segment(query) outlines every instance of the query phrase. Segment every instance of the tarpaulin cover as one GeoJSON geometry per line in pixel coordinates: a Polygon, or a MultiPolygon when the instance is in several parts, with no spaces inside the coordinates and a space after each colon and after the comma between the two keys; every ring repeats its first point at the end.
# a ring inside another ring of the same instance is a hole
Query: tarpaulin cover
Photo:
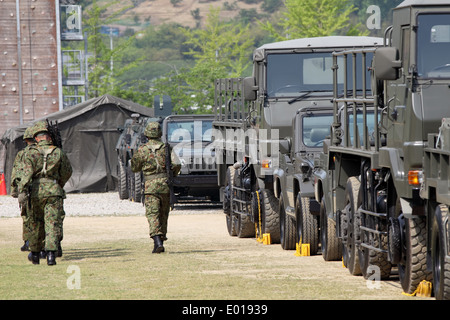
{"type": "Polygon", "coordinates": [[[57,121],[63,143],[63,149],[66,153],[71,163],[73,170],[72,176],[64,188],[66,192],[105,192],[117,190],[117,172],[118,156],[115,148],[120,135],[118,128],[124,125],[126,119],[131,118],[131,114],[136,113],[148,117],[152,117],[155,109],[142,106],[138,104],[108,95],[104,95],[49,115],[45,118],[37,119],[21,126],[9,129],[5,132],[1,140],[5,151],[4,173],[8,191],[9,191],[12,166],[17,152],[24,147],[23,136],[25,129],[36,121],[43,120],[57,121]]]}

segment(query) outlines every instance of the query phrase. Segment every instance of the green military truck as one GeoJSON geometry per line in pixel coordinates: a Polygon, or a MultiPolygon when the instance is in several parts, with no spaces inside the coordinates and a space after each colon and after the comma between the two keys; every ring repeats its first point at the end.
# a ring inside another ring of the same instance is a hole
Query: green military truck
{"type": "MultiPolygon", "coordinates": [[[[309,146],[295,138],[292,129],[293,121],[299,109],[306,108],[303,112],[311,114],[322,108],[330,108],[333,88],[332,77],[332,52],[379,44],[383,39],[366,37],[342,37],[334,36],[291,40],[267,44],[255,49],[253,57],[253,76],[246,78],[217,79],[215,84],[214,127],[214,141],[219,184],[229,234],[233,236],[248,237],[270,234],[271,243],[279,243],[284,235],[284,224],[280,225],[279,199],[282,198],[285,211],[294,218],[292,209],[299,189],[294,190],[293,181],[298,178],[286,180],[283,172],[296,161],[295,170],[301,174],[302,162],[306,161],[313,150],[319,150],[316,145],[309,146]],[[280,163],[287,166],[280,170],[280,163]],[[291,162],[284,162],[289,158],[291,162]]],[[[305,192],[304,197],[313,197],[313,189],[308,186],[309,190],[305,192]]]]}
{"type": "MultiPolygon", "coordinates": [[[[321,210],[327,218],[324,222],[335,225],[336,234],[342,243],[343,261],[351,274],[381,279],[390,277],[392,268],[396,267],[404,293],[412,294],[422,280],[431,280],[434,273],[434,286],[437,297],[448,296],[448,242],[448,217],[445,212],[446,204],[433,182],[425,177],[425,185],[421,185],[423,170],[431,177],[438,171],[428,164],[444,151],[429,145],[428,134],[437,133],[442,119],[450,115],[449,101],[450,57],[450,5],[448,1],[438,0],[406,0],[393,10],[393,26],[388,28],[385,33],[384,47],[375,49],[371,77],[372,94],[357,90],[351,83],[357,77],[365,78],[366,70],[356,70],[344,76],[344,96],[335,90],[333,100],[334,106],[331,137],[324,145],[324,156],[318,161],[316,191],[316,200],[321,201],[321,210]],[[435,269],[432,273],[427,261],[434,261],[435,269]]],[[[335,65],[340,56],[349,57],[354,61],[359,56],[367,58],[368,51],[353,50],[334,54],[335,65]]],[[[333,237],[322,228],[322,238],[333,237]]],[[[334,75],[335,89],[339,76],[336,69],[334,75]]],[[[439,173],[444,176],[448,166],[440,165],[445,170],[439,173]]]]}
{"type": "MultiPolygon", "coordinates": [[[[274,190],[275,196],[279,201],[280,227],[280,241],[283,249],[296,249],[296,243],[306,243],[310,245],[310,253],[315,254],[319,252],[320,204],[315,198],[314,181],[314,163],[323,151],[323,141],[330,136],[330,127],[333,120],[333,106],[331,100],[333,96],[333,79],[332,75],[333,63],[332,53],[355,49],[372,48],[383,43],[383,38],[361,37],[333,37],[334,43],[327,38],[318,38],[318,43],[324,42],[316,46],[321,48],[320,52],[304,54],[304,66],[310,58],[312,61],[323,60],[322,75],[317,71],[308,73],[308,79],[304,76],[303,82],[313,82],[314,86],[308,85],[306,90],[287,102],[289,104],[295,102],[298,109],[293,120],[290,135],[285,137],[289,142],[290,148],[288,153],[280,154],[279,165],[274,172],[274,190]]],[[[351,72],[352,66],[349,59],[345,62],[342,56],[337,62],[336,66],[351,72]]],[[[338,90],[340,94],[344,95],[343,74],[339,73],[338,90]]],[[[363,78],[358,78],[355,84],[357,90],[363,90],[363,78]]],[[[363,61],[358,59],[358,65],[365,63],[366,68],[370,66],[370,58],[363,61]]]]}
{"type": "Polygon", "coordinates": [[[120,134],[116,147],[116,151],[118,156],[118,165],[117,169],[118,177],[118,191],[120,199],[128,199],[131,201],[140,202],[142,199],[142,188],[141,184],[142,180],[142,172],[133,173],[131,170],[131,158],[140,145],[147,142],[147,138],[144,134],[145,128],[149,122],[154,121],[162,122],[162,118],[143,117],[138,114],[132,114],[130,119],[126,120],[123,127],[119,128],[120,134]]]}
{"type": "MultiPolygon", "coordinates": [[[[428,242],[427,250],[432,272],[434,294],[437,299],[441,299],[450,300],[450,228],[449,224],[450,188],[450,172],[449,168],[450,160],[450,118],[444,118],[438,134],[429,134],[428,143],[424,151],[424,158],[421,193],[421,197],[425,200],[425,209],[427,213],[428,238],[428,242]]],[[[450,69],[447,70],[446,75],[450,77],[450,69]]],[[[446,39],[450,41],[450,37],[446,39]]]]}
{"type": "Polygon", "coordinates": [[[162,125],[163,137],[163,142],[168,142],[173,152],[176,153],[181,162],[181,169],[179,174],[173,178],[172,184],[174,193],[178,201],[199,199],[204,200],[219,201],[219,188],[217,184],[217,173],[214,150],[212,140],[212,123],[215,116],[211,115],[189,114],[191,115],[171,115],[165,118],[162,125]]]}
{"type": "Polygon", "coordinates": [[[147,142],[147,138],[144,134],[145,128],[149,122],[156,121],[162,124],[163,119],[172,113],[172,104],[169,96],[155,96],[154,101],[154,117],[146,117],[139,114],[132,114],[130,119],[125,120],[124,125],[118,128],[120,135],[116,145],[116,150],[118,158],[117,172],[118,176],[118,191],[120,199],[128,199],[131,201],[139,202],[143,200],[142,195],[142,185],[143,179],[142,172],[134,173],[131,170],[131,158],[140,145],[147,142]]]}

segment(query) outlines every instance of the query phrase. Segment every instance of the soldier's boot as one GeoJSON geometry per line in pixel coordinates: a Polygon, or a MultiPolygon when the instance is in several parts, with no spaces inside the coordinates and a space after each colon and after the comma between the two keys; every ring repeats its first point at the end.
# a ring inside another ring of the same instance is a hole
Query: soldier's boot
{"type": "Polygon", "coordinates": [[[34,264],[39,264],[40,262],[39,252],[30,252],[28,256],[28,260],[30,261],[34,264]]]}
{"type": "Polygon", "coordinates": [[[56,256],[55,251],[47,251],[47,265],[56,265],[56,256]]]}
{"type": "Polygon", "coordinates": [[[41,259],[45,259],[47,255],[47,252],[45,250],[41,250],[40,253],[40,257],[41,259]]]}
{"type": "Polygon", "coordinates": [[[27,239],[24,243],[24,245],[19,249],[22,251],[27,251],[31,250],[29,248],[29,242],[27,239]]]}
{"type": "Polygon", "coordinates": [[[57,257],[62,257],[62,253],[63,254],[61,245],[60,243],[58,244],[57,257]]]}
{"type": "Polygon", "coordinates": [[[153,241],[154,239],[154,248],[152,252],[153,253],[159,253],[164,252],[164,250],[163,241],[162,241],[160,236],[158,236],[160,235],[152,237],[153,241]]]}

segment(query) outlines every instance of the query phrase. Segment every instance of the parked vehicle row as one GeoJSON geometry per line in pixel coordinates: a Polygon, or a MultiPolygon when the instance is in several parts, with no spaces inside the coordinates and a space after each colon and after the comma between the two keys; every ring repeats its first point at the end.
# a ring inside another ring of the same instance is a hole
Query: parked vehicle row
{"type": "Polygon", "coordinates": [[[393,25],[386,30],[384,38],[356,37],[325,37],[292,40],[265,45],[255,50],[251,78],[216,79],[215,119],[213,123],[218,178],[229,235],[248,237],[270,233],[272,242],[278,242],[286,250],[295,249],[297,243],[309,243],[311,254],[321,254],[326,261],[342,259],[351,274],[387,279],[396,267],[404,293],[412,294],[423,280],[432,282],[434,295],[438,299],[450,299],[450,232],[449,228],[450,184],[449,164],[450,150],[450,5],[444,0],[426,1],[406,0],[393,10],[393,25]]]}

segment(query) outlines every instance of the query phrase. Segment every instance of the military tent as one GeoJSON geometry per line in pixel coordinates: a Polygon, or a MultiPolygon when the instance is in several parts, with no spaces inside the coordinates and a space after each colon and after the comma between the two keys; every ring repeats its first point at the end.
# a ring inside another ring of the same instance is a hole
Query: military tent
{"type": "Polygon", "coordinates": [[[120,134],[118,130],[133,113],[152,118],[155,109],[142,106],[138,104],[108,95],[104,95],[51,114],[44,118],[35,120],[29,123],[7,130],[1,140],[5,153],[3,169],[7,187],[9,193],[11,172],[14,160],[18,151],[24,147],[23,136],[25,129],[36,121],[42,120],[57,121],[63,142],[63,149],[67,154],[73,169],[72,177],[67,183],[64,189],[68,192],[105,192],[117,190],[117,156],[116,147],[120,134]]]}

